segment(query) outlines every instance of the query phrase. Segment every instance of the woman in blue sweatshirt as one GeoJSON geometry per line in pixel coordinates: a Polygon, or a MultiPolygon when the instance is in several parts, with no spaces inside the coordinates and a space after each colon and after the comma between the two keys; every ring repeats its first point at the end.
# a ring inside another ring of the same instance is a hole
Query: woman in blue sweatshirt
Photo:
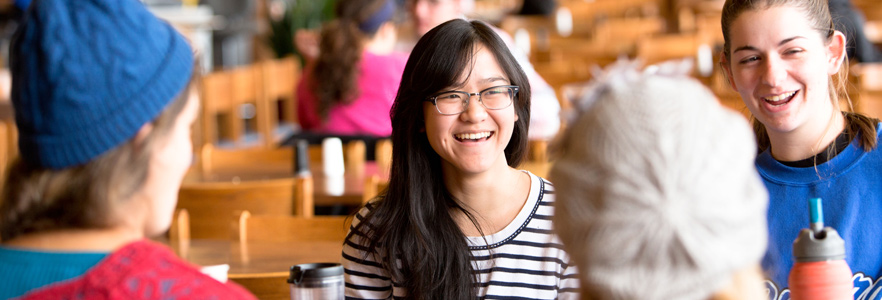
{"type": "Polygon", "coordinates": [[[845,92],[847,70],[844,35],[835,29],[825,0],[727,0],[723,7],[722,21],[725,44],[721,62],[731,85],[740,95],[753,116],[753,123],[759,149],[756,165],[769,190],[770,204],[768,215],[770,242],[763,264],[769,279],[770,299],[788,299],[787,276],[792,266],[792,243],[800,229],[808,225],[808,198],[823,198],[825,222],[839,232],[846,244],[846,259],[855,275],[855,299],[877,291],[873,285],[882,273],[882,220],[878,217],[882,212],[882,152],[878,151],[879,121],[857,113],[841,111],[851,106],[845,92]],[[848,107],[840,107],[840,103],[848,103],[848,107]]]}

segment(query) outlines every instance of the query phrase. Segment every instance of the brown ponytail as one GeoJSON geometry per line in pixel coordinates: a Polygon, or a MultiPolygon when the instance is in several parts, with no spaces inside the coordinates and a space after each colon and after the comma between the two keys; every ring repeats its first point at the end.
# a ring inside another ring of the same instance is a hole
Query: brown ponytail
{"type": "Polygon", "coordinates": [[[385,4],[386,0],[341,0],[337,2],[336,11],[337,19],[325,24],[321,31],[320,46],[321,52],[317,60],[314,70],[314,79],[312,89],[318,101],[318,111],[322,118],[326,118],[331,107],[337,104],[347,104],[352,102],[359,93],[357,83],[359,65],[366,40],[377,32],[364,33],[359,29],[359,25],[370,17],[385,4]]]}

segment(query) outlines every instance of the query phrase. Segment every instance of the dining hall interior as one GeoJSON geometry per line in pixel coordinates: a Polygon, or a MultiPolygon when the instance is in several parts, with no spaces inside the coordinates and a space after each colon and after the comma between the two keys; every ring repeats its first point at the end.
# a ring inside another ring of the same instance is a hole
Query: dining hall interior
{"type": "MultiPolygon", "coordinates": [[[[208,272],[242,285],[260,299],[289,299],[288,271],[292,265],[319,262],[338,262],[353,213],[387,188],[392,160],[392,143],[389,134],[332,133],[304,128],[298,86],[321,50],[317,45],[322,25],[332,21],[334,0],[297,1],[289,0],[141,0],[153,14],[173,25],[193,45],[201,73],[197,84],[201,105],[192,131],[193,161],[181,184],[171,229],[155,241],[168,245],[178,256],[208,272]]],[[[622,59],[636,60],[647,66],[673,62],[686,67],[690,76],[705,85],[723,105],[749,119],[750,113],[738,93],[731,88],[719,63],[724,41],[720,21],[724,0],[474,0],[464,17],[484,21],[506,32],[545,83],[552,89],[561,115],[573,109],[573,101],[583,96],[597,71],[622,59]],[[527,2],[545,2],[529,8],[527,2]]],[[[19,157],[18,136],[12,104],[9,47],[23,10],[12,0],[0,0],[0,170],[5,179],[8,165],[19,157]]],[[[882,119],[882,55],[878,61],[848,60],[848,98],[854,111],[882,119]]],[[[550,148],[554,135],[530,138],[527,159],[518,167],[545,178],[554,162],[550,148]]],[[[882,3],[876,0],[850,0],[865,19],[861,31],[877,49],[882,48],[882,3]]],[[[398,41],[415,34],[413,21],[404,1],[396,1],[398,41]]],[[[567,127],[567,118],[558,118],[560,131],[567,127]]]]}

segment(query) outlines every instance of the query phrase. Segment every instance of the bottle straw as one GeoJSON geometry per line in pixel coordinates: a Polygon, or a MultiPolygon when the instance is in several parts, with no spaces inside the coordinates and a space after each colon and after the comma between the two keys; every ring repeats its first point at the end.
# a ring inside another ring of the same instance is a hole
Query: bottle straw
{"type": "Polygon", "coordinates": [[[824,227],[823,216],[823,212],[822,207],[821,198],[809,198],[810,220],[810,227],[813,232],[816,236],[822,232],[824,227]]]}

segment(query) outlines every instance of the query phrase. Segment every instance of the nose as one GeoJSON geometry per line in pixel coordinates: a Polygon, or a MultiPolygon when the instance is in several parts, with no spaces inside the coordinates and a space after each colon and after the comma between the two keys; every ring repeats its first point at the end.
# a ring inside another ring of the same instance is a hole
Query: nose
{"type": "Polygon", "coordinates": [[[787,73],[783,63],[780,59],[776,57],[771,56],[766,59],[764,66],[763,76],[762,79],[763,83],[769,86],[779,86],[786,79],[787,73]]]}
{"type": "Polygon", "coordinates": [[[478,123],[482,121],[487,118],[488,114],[486,108],[480,102],[479,96],[475,95],[469,95],[469,103],[464,112],[460,114],[461,120],[465,122],[478,123]]]}

